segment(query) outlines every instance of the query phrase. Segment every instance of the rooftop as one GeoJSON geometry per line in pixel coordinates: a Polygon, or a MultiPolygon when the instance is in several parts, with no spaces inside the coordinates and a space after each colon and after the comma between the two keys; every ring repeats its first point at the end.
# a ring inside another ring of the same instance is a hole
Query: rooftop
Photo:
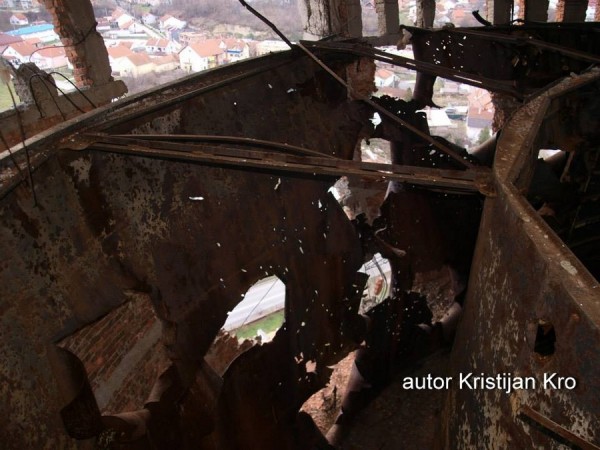
{"type": "Polygon", "coordinates": [[[7,32],[6,34],[13,36],[20,36],[53,30],[54,26],[51,24],[40,24],[38,25],[34,25],[21,28],[20,29],[7,32]]]}

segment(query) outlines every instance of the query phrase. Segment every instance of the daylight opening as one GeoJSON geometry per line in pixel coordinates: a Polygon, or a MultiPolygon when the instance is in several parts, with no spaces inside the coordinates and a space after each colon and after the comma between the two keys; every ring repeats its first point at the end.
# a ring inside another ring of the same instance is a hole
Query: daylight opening
{"type": "Polygon", "coordinates": [[[370,162],[391,164],[390,142],[386,140],[377,138],[361,141],[361,160],[364,162],[370,162]]]}
{"type": "Polygon", "coordinates": [[[382,257],[381,253],[376,253],[371,260],[366,262],[358,271],[365,273],[369,276],[361,301],[358,313],[363,314],[389,296],[391,277],[391,266],[388,260],[382,257]]]}
{"type": "MultiPolygon", "coordinates": [[[[178,79],[186,75],[278,51],[288,50],[289,46],[277,36],[262,22],[236,2],[231,3],[215,2],[191,2],[186,0],[152,3],[117,2],[106,0],[95,6],[95,12],[100,32],[107,48],[113,77],[126,83],[131,94],[178,79]]],[[[288,0],[276,3],[266,0],[257,0],[252,4],[274,23],[292,42],[302,37],[302,23],[296,1],[288,0]]]]}
{"type": "Polygon", "coordinates": [[[257,281],[248,291],[241,302],[230,312],[222,330],[234,335],[239,339],[251,339],[258,340],[262,343],[270,341],[284,322],[285,294],[285,285],[277,276],[270,276],[257,281]]]}

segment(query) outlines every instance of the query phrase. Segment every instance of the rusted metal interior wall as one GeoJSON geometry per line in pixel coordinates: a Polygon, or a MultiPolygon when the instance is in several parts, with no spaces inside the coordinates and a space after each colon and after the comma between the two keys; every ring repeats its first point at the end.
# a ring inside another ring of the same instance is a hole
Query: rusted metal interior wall
{"type": "MultiPolygon", "coordinates": [[[[599,285],[582,264],[564,245],[523,196],[532,177],[532,168],[541,145],[548,145],[559,133],[553,120],[543,121],[549,96],[545,93],[518,111],[506,127],[499,140],[494,169],[497,182],[497,198],[486,198],[463,317],[459,327],[452,354],[452,374],[457,381],[460,374],[489,375],[532,376],[539,380],[536,389],[515,391],[509,394],[499,389],[460,389],[454,384],[446,403],[447,419],[444,448],[564,448],[556,439],[520,413],[527,406],[566,428],[585,440],[597,442],[600,435],[600,406],[596,394],[600,389],[600,375],[596,362],[600,356],[600,316],[599,285]],[[539,323],[553,325],[556,337],[555,350],[550,356],[534,352],[539,323]],[[542,384],[545,373],[576,378],[578,385],[576,389],[544,390],[542,384]]],[[[579,79],[565,81],[548,92],[557,95],[551,110],[555,112],[570,101],[568,93],[562,96],[560,92],[586,80],[597,81],[597,74],[588,74],[579,79]]]]}
{"type": "MultiPolygon", "coordinates": [[[[311,393],[322,386],[346,341],[340,330],[343,314],[356,308],[347,302],[360,288],[355,275],[363,260],[357,235],[334,198],[327,191],[335,179],[205,166],[170,158],[124,155],[94,150],[58,151],[61,131],[29,144],[29,151],[47,155],[44,162],[34,158],[37,207],[25,182],[4,189],[0,205],[0,278],[2,385],[3,448],[75,448],[82,443],[69,437],[64,428],[83,437],[97,434],[103,425],[79,364],[70,355],[57,352],[55,343],[124,303],[131,293],[146,296],[163,322],[163,342],[174,364],[138,418],[151,416],[146,445],[216,448],[240,448],[236,439],[252,437],[258,448],[292,448],[302,445],[302,435],[312,427],[296,420],[297,411],[311,393]],[[273,342],[243,354],[219,382],[202,359],[229,312],[255,281],[273,273],[286,283],[286,323],[273,342]],[[308,360],[317,364],[314,372],[306,369],[308,360]],[[258,378],[256,367],[271,369],[258,378]]],[[[347,98],[347,93],[304,58],[282,53],[177,82],[152,97],[142,95],[81,118],[90,131],[170,133],[225,133],[291,143],[347,159],[352,156],[363,120],[361,106],[347,98]],[[234,89],[225,81],[256,68],[256,74],[242,77],[234,89]],[[154,109],[152,116],[138,117],[141,106],[154,109]],[[177,102],[167,100],[180,94],[177,102]]],[[[137,433],[126,420],[114,419],[125,433],[137,433]]],[[[328,61],[343,73],[347,61],[328,61]]]]}

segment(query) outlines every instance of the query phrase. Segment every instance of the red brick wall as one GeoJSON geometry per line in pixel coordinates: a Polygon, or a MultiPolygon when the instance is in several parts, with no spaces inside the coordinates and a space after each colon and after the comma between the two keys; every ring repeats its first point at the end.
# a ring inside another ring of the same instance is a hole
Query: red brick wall
{"type": "Polygon", "coordinates": [[[131,300],[98,321],[85,327],[62,341],[59,345],[69,350],[79,357],[85,366],[90,384],[99,401],[100,411],[114,413],[137,409],[142,407],[157,377],[167,366],[169,362],[159,339],[148,342],[148,334],[159,326],[149,299],[144,295],[134,295],[131,300]],[[101,389],[113,394],[102,400],[97,397],[101,389]],[[120,366],[120,372],[111,378],[120,366]],[[140,359],[140,351],[144,352],[140,359]],[[131,355],[137,353],[137,358],[131,355]]]}

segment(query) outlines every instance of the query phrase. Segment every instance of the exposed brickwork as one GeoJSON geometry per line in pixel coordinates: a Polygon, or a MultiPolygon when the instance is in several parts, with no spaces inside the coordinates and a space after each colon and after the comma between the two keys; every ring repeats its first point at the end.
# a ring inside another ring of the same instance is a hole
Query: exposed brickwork
{"type": "Polygon", "coordinates": [[[134,295],[131,300],[98,321],[78,331],[61,342],[61,346],[68,349],[80,358],[84,365],[92,388],[95,393],[107,383],[119,365],[126,367],[127,373],[120,386],[116,387],[112,396],[102,411],[119,412],[132,409],[137,409],[143,405],[159,373],[167,367],[168,360],[160,342],[155,343],[139,363],[128,366],[127,356],[158,321],[146,295],[134,295]]]}
{"type": "Polygon", "coordinates": [[[42,0],[44,5],[53,17],[53,21],[56,32],[58,33],[65,48],[67,56],[74,68],[75,83],[80,87],[93,85],[98,86],[106,84],[113,80],[107,52],[102,38],[96,30],[96,22],[91,2],[76,0],[42,0]]]}
{"type": "Polygon", "coordinates": [[[133,411],[142,408],[156,379],[169,366],[170,361],[161,342],[157,342],[148,353],[146,358],[136,365],[125,379],[121,388],[113,395],[112,399],[108,404],[101,412],[105,414],[113,414],[125,411],[133,411]]]}
{"type": "Polygon", "coordinates": [[[239,343],[237,337],[234,336],[222,330],[221,330],[215,339],[205,357],[206,362],[211,366],[213,370],[221,376],[223,376],[229,365],[235,358],[253,346],[254,342],[249,340],[245,340],[241,343],[239,343]]]}

